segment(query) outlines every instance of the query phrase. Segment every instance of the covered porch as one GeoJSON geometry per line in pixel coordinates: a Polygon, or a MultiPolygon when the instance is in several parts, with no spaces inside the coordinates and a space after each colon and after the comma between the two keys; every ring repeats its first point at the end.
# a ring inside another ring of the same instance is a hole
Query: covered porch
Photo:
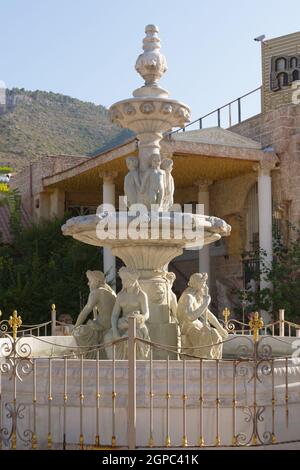
{"type": "MultiPolygon", "coordinates": [[[[192,204],[196,210],[196,204],[204,204],[204,213],[222,218],[232,226],[231,237],[199,251],[187,251],[173,262],[169,269],[174,271],[177,277],[174,288],[178,294],[186,287],[186,283],[191,273],[199,271],[208,272],[213,296],[218,298],[218,292],[232,284],[241,284],[243,280],[242,268],[240,254],[255,241],[267,252],[269,261],[272,257],[272,185],[271,172],[277,167],[277,158],[273,151],[264,151],[259,143],[226,130],[218,128],[211,128],[174,135],[172,139],[164,138],[161,144],[161,158],[173,158],[174,164],[173,175],[176,187],[174,198],[176,204],[192,204]]],[[[138,154],[138,141],[133,139],[125,143],[64,171],[43,178],[43,191],[37,196],[40,201],[40,212],[43,217],[60,216],[67,210],[74,216],[94,213],[101,203],[110,203],[118,207],[118,197],[124,194],[123,185],[124,177],[127,172],[126,157],[138,154]]],[[[116,261],[108,249],[104,249],[104,270],[109,274],[109,279],[114,285],[116,277],[116,261]]]]}

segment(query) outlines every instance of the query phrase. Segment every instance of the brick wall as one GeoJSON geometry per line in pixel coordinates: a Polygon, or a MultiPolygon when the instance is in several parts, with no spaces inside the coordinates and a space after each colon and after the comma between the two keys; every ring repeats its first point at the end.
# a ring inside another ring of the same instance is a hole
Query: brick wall
{"type": "Polygon", "coordinates": [[[271,88],[270,80],[271,72],[271,64],[272,58],[282,56],[298,56],[300,51],[300,32],[294,33],[267,40],[262,43],[262,66],[263,88],[263,108],[264,112],[268,112],[271,109],[275,109],[283,105],[291,103],[293,90],[290,86],[284,88],[275,92],[271,88]]]}
{"type": "Polygon", "coordinates": [[[24,206],[28,213],[33,217],[34,211],[34,200],[43,189],[42,179],[47,176],[54,174],[81,163],[90,157],[84,157],[68,156],[62,155],[64,156],[45,156],[42,160],[32,163],[11,178],[10,184],[13,189],[18,189],[21,195],[24,206]]]}
{"type": "Polygon", "coordinates": [[[273,200],[274,204],[278,204],[289,210],[284,209],[283,218],[289,218],[291,223],[297,225],[300,220],[300,105],[287,105],[254,117],[238,125],[233,126],[230,130],[258,141],[262,143],[263,147],[272,146],[279,157],[280,163],[280,169],[272,172],[273,192],[273,200]]]}

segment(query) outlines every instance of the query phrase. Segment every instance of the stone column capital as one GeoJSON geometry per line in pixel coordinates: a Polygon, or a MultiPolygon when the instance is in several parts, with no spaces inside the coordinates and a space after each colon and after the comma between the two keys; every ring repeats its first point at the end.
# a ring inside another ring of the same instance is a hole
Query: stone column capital
{"type": "Polygon", "coordinates": [[[194,184],[197,186],[198,192],[209,192],[209,187],[212,183],[213,185],[213,180],[207,179],[201,179],[197,181],[194,184]]]}
{"type": "Polygon", "coordinates": [[[102,180],[103,178],[103,183],[106,184],[114,184],[114,181],[117,176],[118,176],[118,172],[116,171],[99,171],[99,175],[102,180]]]}
{"type": "Polygon", "coordinates": [[[258,172],[259,177],[260,176],[270,176],[271,171],[277,169],[276,164],[278,163],[278,159],[276,157],[269,155],[265,155],[263,159],[259,162],[255,163],[253,166],[253,170],[258,172]]]}

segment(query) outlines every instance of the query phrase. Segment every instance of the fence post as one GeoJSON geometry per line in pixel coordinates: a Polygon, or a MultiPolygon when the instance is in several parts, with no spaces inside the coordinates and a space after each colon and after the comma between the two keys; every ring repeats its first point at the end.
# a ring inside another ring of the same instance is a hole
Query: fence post
{"type": "Polygon", "coordinates": [[[283,309],[279,309],[279,336],[285,336],[285,324],[284,326],[285,310],[283,309]]]}
{"type": "Polygon", "coordinates": [[[131,450],[136,448],[136,321],[135,317],[131,316],[128,319],[128,446],[131,450]]]}
{"type": "Polygon", "coordinates": [[[237,99],[238,103],[238,123],[241,123],[242,118],[241,115],[241,98],[239,98],[237,99]]]}
{"type": "Polygon", "coordinates": [[[51,336],[55,336],[56,334],[56,308],[55,304],[52,304],[51,309],[51,336]]]}

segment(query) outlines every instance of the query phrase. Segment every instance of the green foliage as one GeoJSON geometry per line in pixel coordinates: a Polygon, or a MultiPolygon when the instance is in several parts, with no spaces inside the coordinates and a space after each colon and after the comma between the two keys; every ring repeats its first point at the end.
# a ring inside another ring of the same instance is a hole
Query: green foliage
{"type": "Polygon", "coordinates": [[[10,229],[12,234],[16,239],[22,231],[21,220],[21,195],[17,189],[10,190],[12,189],[8,188],[7,193],[6,191],[0,201],[0,205],[6,204],[9,206],[10,216],[10,229]]]}
{"type": "Polygon", "coordinates": [[[273,287],[254,291],[248,290],[246,294],[247,298],[247,307],[248,311],[253,311],[259,309],[264,309],[272,312],[278,316],[278,309],[285,309],[285,318],[295,322],[300,322],[300,231],[293,228],[293,237],[288,246],[284,245],[280,238],[275,238],[273,243],[274,257],[270,267],[266,262],[266,255],[263,251],[257,252],[248,252],[243,254],[244,259],[251,258],[257,260],[256,268],[251,271],[250,276],[259,286],[259,279],[261,274],[265,280],[270,282],[273,287]]]}
{"type": "Polygon", "coordinates": [[[15,234],[14,243],[10,246],[0,246],[0,308],[6,316],[16,309],[22,314],[23,322],[27,324],[38,323],[50,319],[50,307],[52,303],[56,304],[58,314],[67,313],[76,318],[80,309],[80,295],[85,301],[88,294],[88,288],[85,273],[87,269],[101,269],[101,258],[99,249],[79,242],[70,237],[64,237],[61,232],[61,226],[64,221],[57,219],[50,222],[44,222],[25,230],[19,230],[19,234],[15,234]]]}
{"type": "Polygon", "coordinates": [[[56,93],[40,91],[33,92],[15,88],[7,91],[8,102],[10,103],[6,112],[0,116],[0,160],[7,161],[17,169],[22,168],[32,161],[42,158],[43,154],[54,154],[85,155],[94,154],[96,149],[100,150],[104,146],[109,146],[109,142],[119,143],[127,139],[132,133],[111,123],[106,108],[56,93]]]}
{"type": "Polygon", "coordinates": [[[13,168],[12,168],[8,166],[0,166],[0,176],[1,174],[5,174],[12,173],[13,172],[13,168]]]}
{"type": "Polygon", "coordinates": [[[294,238],[287,248],[278,239],[274,245],[274,262],[272,268],[268,273],[268,279],[273,283],[273,289],[269,296],[272,301],[274,310],[278,311],[279,308],[284,308],[286,318],[298,322],[300,319],[300,257],[300,232],[295,230],[294,231],[294,238]]]}

